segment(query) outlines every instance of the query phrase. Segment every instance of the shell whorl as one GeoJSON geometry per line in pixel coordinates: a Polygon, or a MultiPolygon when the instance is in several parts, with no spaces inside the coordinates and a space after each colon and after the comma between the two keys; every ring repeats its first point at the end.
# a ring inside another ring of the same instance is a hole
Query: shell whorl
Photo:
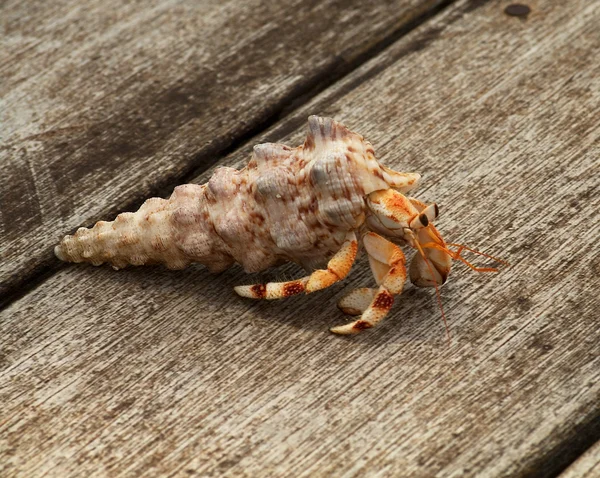
{"type": "Polygon", "coordinates": [[[403,193],[414,189],[418,184],[421,176],[417,173],[403,173],[395,171],[382,165],[376,160],[374,150],[370,142],[366,141],[360,134],[351,131],[344,125],[330,118],[319,117],[313,115],[308,118],[309,132],[303,148],[305,152],[312,153],[313,164],[319,164],[341,152],[351,165],[349,169],[352,181],[359,184],[366,195],[375,190],[391,188],[403,193]]]}

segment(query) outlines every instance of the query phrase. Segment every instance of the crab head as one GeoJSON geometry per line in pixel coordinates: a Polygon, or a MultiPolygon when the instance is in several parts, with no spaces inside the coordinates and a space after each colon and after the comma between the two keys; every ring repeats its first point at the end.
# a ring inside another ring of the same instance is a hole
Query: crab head
{"type": "Polygon", "coordinates": [[[366,221],[367,229],[386,237],[393,242],[405,243],[418,250],[410,263],[409,274],[412,283],[420,287],[432,287],[443,285],[446,281],[451,269],[452,258],[442,237],[433,224],[439,213],[438,206],[434,204],[427,205],[415,199],[406,197],[399,192],[392,189],[374,191],[368,195],[366,200],[369,212],[366,221]]]}

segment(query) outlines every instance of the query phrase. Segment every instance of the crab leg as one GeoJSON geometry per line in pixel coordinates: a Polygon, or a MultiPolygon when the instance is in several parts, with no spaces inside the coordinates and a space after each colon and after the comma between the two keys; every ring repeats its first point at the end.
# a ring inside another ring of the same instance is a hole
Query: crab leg
{"type": "Polygon", "coordinates": [[[359,288],[355,289],[338,301],[338,308],[346,314],[354,316],[361,315],[369,306],[373,300],[377,292],[377,288],[359,288]]]}
{"type": "Polygon", "coordinates": [[[400,248],[377,234],[370,232],[364,236],[363,242],[369,258],[371,268],[380,289],[357,289],[341,300],[339,304],[340,308],[351,313],[363,311],[361,317],[354,322],[332,328],[331,331],[338,334],[355,334],[364,329],[373,327],[385,317],[393,305],[394,295],[401,293],[406,277],[405,257],[400,248]],[[370,294],[372,300],[364,308],[370,294]]]}
{"type": "Polygon", "coordinates": [[[282,298],[302,293],[311,293],[321,289],[326,288],[343,279],[349,272],[356,257],[358,246],[357,240],[354,233],[349,233],[341,248],[330,260],[327,265],[327,269],[316,270],[310,275],[297,280],[284,282],[238,286],[234,288],[235,292],[241,296],[256,299],[266,299],[270,300],[282,298]]]}

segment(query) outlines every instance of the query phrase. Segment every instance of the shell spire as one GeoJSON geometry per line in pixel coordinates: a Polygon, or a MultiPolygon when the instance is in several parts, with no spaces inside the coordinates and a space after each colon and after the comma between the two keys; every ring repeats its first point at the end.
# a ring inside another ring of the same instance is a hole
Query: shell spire
{"type": "Polygon", "coordinates": [[[346,158],[354,164],[351,174],[354,180],[358,181],[366,194],[378,190],[392,188],[404,193],[414,189],[418,184],[421,177],[418,173],[405,173],[395,171],[380,164],[375,157],[375,151],[370,142],[365,140],[363,136],[350,130],[345,126],[331,118],[314,116],[308,117],[309,131],[303,147],[304,151],[310,153],[314,162],[323,164],[335,159],[335,150],[347,150],[346,158]]]}
{"type": "Polygon", "coordinates": [[[176,188],[170,199],[152,198],[145,201],[138,211],[122,213],[112,222],[100,221],[91,229],[79,228],[74,235],[64,237],[54,250],[56,256],[63,261],[78,262],[88,262],[94,265],[109,263],[117,270],[130,265],[163,264],[172,269],[180,269],[186,267],[191,261],[190,255],[185,253],[178,244],[177,229],[173,227],[174,223],[195,222],[194,212],[185,204],[203,192],[204,187],[195,185],[186,185],[176,188]]]}

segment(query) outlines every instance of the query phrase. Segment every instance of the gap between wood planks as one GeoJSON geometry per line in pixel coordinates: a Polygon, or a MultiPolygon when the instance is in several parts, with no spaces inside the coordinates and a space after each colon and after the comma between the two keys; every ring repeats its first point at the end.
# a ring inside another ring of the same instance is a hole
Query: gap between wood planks
{"type": "MultiPolygon", "coordinates": [[[[445,10],[458,0],[443,0],[426,12],[399,27],[370,48],[350,61],[339,60],[290,92],[288,96],[273,105],[264,117],[224,147],[218,148],[209,155],[206,151],[192,158],[186,172],[175,179],[155,186],[153,196],[167,197],[177,185],[185,183],[209,169],[230,154],[260,135],[299,108],[317,95],[347,76],[372,58],[377,56],[406,35],[445,10]]],[[[15,283],[0,299],[0,311],[15,301],[26,295],[66,265],[55,258],[43,262],[15,283]]],[[[351,87],[345,89],[339,93],[344,94],[384,69],[380,65],[362,75],[351,87]]],[[[405,54],[423,49],[435,36],[435,32],[433,35],[426,34],[421,40],[412,44],[405,54]]],[[[460,14],[470,11],[488,2],[490,0],[473,0],[464,8],[459,10],[460,14]]],[[[137,210],[141,204],[137,199],[125,204],[122,210],[127,211],[137,210]]],[[[281,134],[292,130],[299,125],[295,123],[286,123],[286,129],[281,134]]],[[[90,227],[94,224],[80,224],[79,227],[90,227]]]]}
{"type": "Polygon", "coordinates": [[[600,476],[600,442],[597,442],[582,456],[560,475],[560,478],[592,478],[600,476]]]}

